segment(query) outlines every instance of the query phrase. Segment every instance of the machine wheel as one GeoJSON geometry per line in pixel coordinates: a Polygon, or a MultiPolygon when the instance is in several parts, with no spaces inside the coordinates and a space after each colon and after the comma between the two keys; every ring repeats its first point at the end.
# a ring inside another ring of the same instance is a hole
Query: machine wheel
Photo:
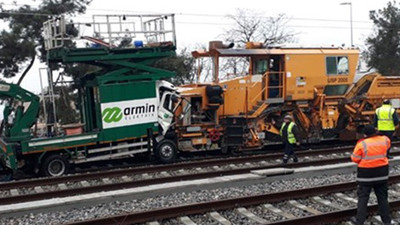
{"type": "Polygon", "coordinates": [[[155,150],[155,156],[159,162],[164,163],[170,163],[174,161],[177,155],[177,149],[176,145],[173,141],[166,139],[164,139],[158,144],[156,149],[155,150]]]}
{"type": "Polygon", "coordinates": [[[0,182],[10,181],[13,180],[13,174],[12,170],[8,169],[9,168],[4,168],[1,164],[0,166],[1,167],[0,174],[0,182]]]}
{"type": "Polygon", "coordinates": [[[41,172],[43,176],[50,176],[54,177],[61,176],[68,173],[70,165],[66,157],[63,156],[58,154],[54,154],[45,158],[42,164],[41,168],[41,172]]]}

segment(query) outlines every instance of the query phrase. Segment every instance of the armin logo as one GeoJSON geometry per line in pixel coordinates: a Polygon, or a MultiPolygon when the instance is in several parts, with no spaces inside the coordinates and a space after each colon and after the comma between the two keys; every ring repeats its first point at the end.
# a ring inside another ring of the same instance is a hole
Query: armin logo
{"type": "Polygon", "coordinates": [[[139,115],[143,115],[156,112],[155,111],[155,105],[146,103],[145,105],[141,105],[133,107],[127,107],[123,110],[123,114],[126,116],[131,116],[135,115],[138,117],[139,115]]]}
{"type": "Polygon", "coordinates": [[[122,110],[118,107],[113,107],[111,108],[107,108],[103,110],[102,115],[103,121],[107,123],[115,122],[119,122],[123,117],[122,110]]]}

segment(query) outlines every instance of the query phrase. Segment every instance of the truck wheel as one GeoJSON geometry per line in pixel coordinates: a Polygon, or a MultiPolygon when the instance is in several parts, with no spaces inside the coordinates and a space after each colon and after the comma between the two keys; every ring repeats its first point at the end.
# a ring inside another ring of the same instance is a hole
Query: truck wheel
{"type": "Polygon", "coordinates": [[[41,171],[42,175],[45,176],[50,176],[54,177],[61,176],[68,173],[69,169],[69,163],[67,159],[61,155],[57,154],[56,154],[46,157],[42,164],[41,171]]]}
{"type": "Polygon", "coordinates": [[[13,180],[13,171],[11,169],[5,168],[4,167],[0,165],[0,167],[2,167],[0,171],[0,182],[10,181],[13,180]]]}
{"type": "Polygon", "coordinates": [[[177,155],[177,148],[174,142],[170,140],[166,139],[160,142],[155,150],[155,156],[159,162],[160,161],[162,163],[170,163],[174,161],[177,155]]]}

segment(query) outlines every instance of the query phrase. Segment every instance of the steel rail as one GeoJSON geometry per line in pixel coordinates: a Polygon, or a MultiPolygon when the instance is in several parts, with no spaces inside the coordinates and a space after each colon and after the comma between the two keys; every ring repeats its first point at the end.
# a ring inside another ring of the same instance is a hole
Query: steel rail
{"type": "MultiPolygon", "coordinates": [[[[80,187],[49,191],[17,195],[12,195],[0,198],[0,203],[1,205],[25,202],[61,197],[72,196],[93,193],[101,191],[109,191],[118,190],[126,188],[132,188],[151,185],[160,184],[170,182],[184,181],[209,178],[221,176],[237,175],[241,174],[250,173],[254,170],[260,170],[278,168],[297,168],[301,167],[325,165],[332,164],[350,162],[349,157],[342,157],[338,158],[317,160],[296,163],[284,165],[278,164],[251,167],[220,170],[195,173],[196,174],[186,174],[146,179],[103,184],[80,187]]],[[[40,179],[38,180],[32,180],[32,183],[28,183],[29,185],[22,187],[29,187],[36,183],[39,186],[48,185],[49,183],[44,180],[40,179]]],[[[114,173],[120,171],[109,171],[113,174],[121,176],[124,175],[129,175],[129,173],[125,171],[121,173],[114,173]]],[[[59,181],[55,183],[71,181],[68,176],[58,178],[66,178],[68,179],[55,179],[59,181]]],[[[82,173],[83,177],[78,177],[82,180],[87,180],[90,175],[89,173],[87,177],[82,173]]],[[[393,155],[400,155],[400,152],[394,152],[393,155]]],[[[141,170],[146,168],[131,168],[141,170]]],[[[315,152],[310,152],[313,154],[320,154],[315,152]]],[[[149,172],[147,169],[141,172],[149,172]]],[[[268,154],[264,157],[270,157],[268,154]]],[[[108,176],[99,176],[102,178],[108,176]]],[[[208,162],[199,162],[202,163],[209,163],[208,162]]],[[[165,165],[160,167],[165,168],[165,165]]],[[[256,158],[253,155],[252,158],[256,158]]]]}
{"type": "Polygon", "coordinates": [[[258,170],[278,168],[294,168],[332,164],[338,163],[349,162],[349,157],[342,157],[340,158],[322,160],[318,160],[288,164],[284,166],[280,164],[276,165],[272,165],[255,167],[245,168],[229,169],[217,171],[204,172],[192,174],[187,174],[149,179],[138,180],[121,182],[117,183],[104,184],[60,190],[48,191],[44,192],[20,195],[10,196],[0,198],[0,205],[47,199],[58,197],[74,196],[75,195],[93,193],[103,191],[109,191],[127,188],[131,188],[164,183],[210,178],[222,176],[235,175],[249,173],[254,170],[258,170]]]}
{"type": "MultiPolygon", "coordinates": [[[[294,225],[292,224],[301,225],[314,225],[326,223],[333,223],[338,222],[349,219],[353,216],[355,216],[357,212],[357,208],[350,208],[348,209],[347,209],[336,211],[314,215],[287,220],[268,223],[268,225],[294,225]]],[[[400,200],[395,201],[389,202],[390,206],[392,210],[400,208],[400,200]]],[[[368,208],[368,213],[370,214],[374,213],[378,211],[378,207],[375,203],[374,205],[369,205],[368,208]]]]}
{"type": "MultiPolygon", "coordinates": [[[[247,156],[236,157],[217,159],[194,161],[164,165],[146,166],[112,170],[86,173],[56,177],[41,178],[25,180],[20,180],[0,183],[0,190],[4,190],[16,188],[22,188],[38,186],[51,185],[61,183],[103,178],[127,175],[165,171],[189,168],[203,167],[227,164],[240,163],[252,162],[266,160],[274,160],[282,158],[282,153],[271,153],[269,154],[262,154],[247,156]]],[[[344,147],[346,148],[310,150],[296,152],[298,156],[309,156],[322,155],[337,153],[343,153],[349,151],[352,147],[344,147]]]]}
{"type": "MultiPolygon", "coordinates": [[[[121,215],[107,217],[69,223],[71,225],[87,225],[91,224],[102,225],[117,224],[121,225],[147,222],[156,220],[160,220],[178,217],[187,215],[202,214],[212,211],[225,210],[231,209],[237,207],[243,207],[263,204],[266,203],[274,203],[297,198],[303,198],[323,194],[348,191],[356,188],[356,182],[348,182],[302,189],[293,190],[281,192],[265,194],[243,197],[206,202],[183,205],[165,208],[129,213],[121,215]]],[[[315,217],[311,216],[277,222],[275,224],[283,225],[290,224],[320,224],[326,220],[328,222],[334,222],[343,220],[353,215],[354,215],[354,209],[348,209],[330,213],[325,213],[315,217]]],[[[391,176],[389,181],[392,183],[400,182],[400,175],[391,176]]],[[[391,202],[392,207],[400,207],[400,199],[399,201],[391,202]]],[[[373,211],[375,206],[370,207],[373,211]]]]}

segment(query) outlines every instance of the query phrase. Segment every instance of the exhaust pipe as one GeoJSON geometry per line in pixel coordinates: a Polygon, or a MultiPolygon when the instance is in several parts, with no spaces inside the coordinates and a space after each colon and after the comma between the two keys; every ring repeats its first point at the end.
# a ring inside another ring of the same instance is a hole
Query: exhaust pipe
{"type": "Polygon", "coordinates": [[[232,48],[234,47],[234,43],[225,44],[224,45],[222,41],[210,41],[209,44],[209,50],[220,49],[227,49],[232,48]]]}

